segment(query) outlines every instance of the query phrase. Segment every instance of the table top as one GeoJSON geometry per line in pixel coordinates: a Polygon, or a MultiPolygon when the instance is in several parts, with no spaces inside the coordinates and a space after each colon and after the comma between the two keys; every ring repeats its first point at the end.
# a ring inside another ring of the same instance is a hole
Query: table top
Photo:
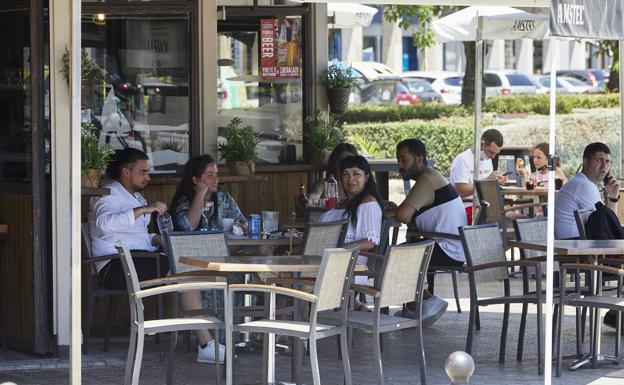
{"type": "Polygon", "coordinates": [[[230,246],[260,246],[264,245],[269,246],[294,246],[298,245],[301,241],[300,237],[269,238],[265,239],[260,237],[254,238],[247,236],[235,236],[230,232],[226,232],[227,244],[230,246]]]}
{"type": "MultiPolygon", "coordinates": [[[[624,255],[624,240],[554,240],[554,253],[560,255],[624,255]]],[[[509,241],[509,245],[513,247],[535,250],[542,251],[546,251],[546,247],[547,241],[530,241],[509,241]]]]}
{"type": "Polygon", "coordinates": [[[198,257],[180,257],[179,262],[183,264],[193,266],[205,270],[225,272],[242,272],[246,273],[263,272],[318,272],[322,257],[320,256],[285,255],[287,256],[260,256],[198,257]]]}
{"type": "Polygon", "coordinates": [[[538,196],[548,196],[548,189],[540,187],[535,188],[531,190],[527,190],[527,189],[523,187],[511,186],[501,186],[501,190],[504,195],[515,195],[538,196]]]}

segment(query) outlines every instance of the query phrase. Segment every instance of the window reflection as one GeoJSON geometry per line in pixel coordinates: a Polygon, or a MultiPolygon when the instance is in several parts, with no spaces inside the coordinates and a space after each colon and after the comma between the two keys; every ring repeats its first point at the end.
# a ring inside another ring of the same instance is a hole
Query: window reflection
{"type": "Polygon", "coordinates": [[[89,120],[96,124],[101,144],[109,143],[118,149],[126,147],[138,148],[146,152],[150,158],[154,172],[175,172],[177,166],[185,163],[189,157],[189,62],[188,35],[189,23],[187,15],[160,17],[106,15],[105,22],[94,23],[91,17],[83,17],[83,49],[91,60],[106,70],[107,75],[105,81],[98,81],[86,92],[91,98],[91,110],[83,114],[83,120],[89,120]]]}
{"type": "MultiPolygon", "coordinates": [[[[251,125],[260,136],[262,140],[258,146],[258,157],[261,162],[275,163],[302,160],[302,127],[303,105],[302,73],[296,79],[263,79],[259,76],[258,29],[254,31],[219,32],[218,41],[219,63],[217,79],[219,141],[223,140],[223,131],[232,118],[238,117],[243,120],[242,126],[251,125]]],[[[288,37],[292,41],[292,27],[288,37]]],[[[302,22],[297,18],[297,23],[302,22]]]]}

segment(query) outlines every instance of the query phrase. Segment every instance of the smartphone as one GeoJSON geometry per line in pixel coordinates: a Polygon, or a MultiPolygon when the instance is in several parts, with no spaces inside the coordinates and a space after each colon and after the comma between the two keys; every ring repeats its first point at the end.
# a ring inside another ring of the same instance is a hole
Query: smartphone
{"type": "Polygon", "coordinates": [[[604,185],[607,185],[612,178],[611,173],[610,175],[610,171],[604,178],[603,181],[604,185]]]}

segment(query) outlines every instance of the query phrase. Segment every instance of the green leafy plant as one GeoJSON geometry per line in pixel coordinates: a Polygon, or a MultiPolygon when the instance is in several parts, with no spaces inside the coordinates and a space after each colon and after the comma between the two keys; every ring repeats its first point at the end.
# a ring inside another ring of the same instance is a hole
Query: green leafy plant
{"type": "Polygon", "coordinates": [[[375,142],[364,136],[355,134],[357,135],[350,136],[349,141],[355,145],[358,150],[358,153],[370,155],[378,159],[383,157],[382,153],[375,142]]]}
{"type": "MultiPolygon", "coordinates": [[[[107,80],[107,74],[106,70],[96,64],[89,56],[86,52],[81,52],[81,109],[87,109],[92,107],[93,97],[95,85],[97,82],[101,82],[107,80]]],[[[66,47],[62,59],[62,67],[61,72],[63,72],[64,77],[69,86],[70,70],[70,52],[66,47]]]]}
{"type": "Polygon", "coordinates": [[[351,67],[345,67],[339,64],[331,64],[324,70],[322,74],[322,78],[324,83],[328,89],[346,89],[350,90],[357,84],[357,80],[354,75],[351,67]]]}
{"type": "Polygon", "coordinates": [[[318,111],[312,116],[307,116],[304,121],[305,132],[304,134],[307,140],[307,143],[311,148],[321,150],[330,150],[338,144],[343,141],[343,136],[340,128],[340,124],[326,112],[318,111]]]}
{"type": "Polygon", "coordinates": [[[96,128],[94,124],[89,122],[90,123],[82,123],[81,142],[81,168],[82,172],[89,169],[94,169],[103,172],[106,168],[114,152],[113,147],[109,144],[99,147],[99,140],[95,133],[96,128]]]}
{"type": "Polygon", "coordinates": [[[233,118],[228,125],[224,136],[227,142],[218,145],[218,151],[221,158],[227,162],[244,161],[255,161],[257,158],[256,146],[260,141],[258,134],[254,131],[252,126],[239,127],[242,122],[241,118],[233,118]]]}
{"type": "Polygon", "coordinates": [[[183,150],[182,145],[175,140],[176,139],[172,138],[170,140],[158,142],[158,146],[160,150],[171,150],[177,152],[182,152],[183,150]]]}

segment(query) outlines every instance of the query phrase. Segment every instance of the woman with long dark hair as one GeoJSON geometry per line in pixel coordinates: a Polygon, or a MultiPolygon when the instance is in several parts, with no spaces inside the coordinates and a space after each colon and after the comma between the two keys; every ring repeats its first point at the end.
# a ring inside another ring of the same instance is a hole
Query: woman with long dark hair
{"type": "MultiPolygon", "coordinates": [[[[335,209],[329,210],[321,216],[320,221],[326,222],[349,218],[349,224],[345,240],[345,247],[359,247],[360,251],[371,251],[379,244],[382,220],[382,210],[383,204],[374,177],[371,173],[370,166],[365,158],[361,156],[348,156],[341,161],[339,165],[341,183],[347,198],[340,201],[335,209]]],[[[363,276],[356,276],[355,282],[359,284],[366,283],[367,278],[363,276]]],[[[366,265],[367,261],[366,257],[359,256],[357,263],[366,265]]]]}
{"type": "MultiPolygon", "coordinates": [[[[334,147],[329,157],[327,166],[325,170],[326,177],[315,182],[308,194],[310,196],[325,197],[325,189],[326,183],[330,176],[330,174],[334,174],[335,180],[340,181],[340,172],[339,165],[342,160],[348,156],[357,156],[358,154],[357,150],[351,143],[340,143],[334,147]]],[[[338,183],[338,199],[344,199],[345,195],[341,183],[338,183]]]]}
{"type": "Polygon", "coordinates": [[[231,218],[235,220],[246,221],[238,206],[230,194],[218,188],[218,167],[214,159],[209,155],[202,155],[189,160],[185,165],[182,178],[170,206],[170,210],[176,230],[191,231],[209,227],[210,223],[216,221],[220,223],[223,218],[231,218]],[[202,218],[202,207],[205,201],[214,201],[214,209],[210,218],[202,218]]]}
{"type": "MultiPolygon", "coordinates": [[[[190,160],[186,163],[181,181],[173,198],[169,210],[174,221],[175,230],[188,231],[209,228],[211,223],[216,220],[220,223],[222,218],[231,218],[246,221],[244,216],[229,193],[223,191],[218,188],[218,168],[214,159],[209,155],[201,155],[190,160]],[[208,218],[202,217],[202,207],[207,200],[215,203],[212,215],[208,218]]],[[[209,309],[213,308],[211,292],[187,291],[180,296],[181,304],[184,310],[209,309]]],[[[217,359],[214,348],[214,339],[207,329],[195,330],[199,342],[197,362],[214,363],[217,359]]],[[[224,350],[223,345],[219,345],[219,362],[223,362],[224,350]]],[[[224,297],[217,295],[217,302],[222,303],[224,297]]]]}

